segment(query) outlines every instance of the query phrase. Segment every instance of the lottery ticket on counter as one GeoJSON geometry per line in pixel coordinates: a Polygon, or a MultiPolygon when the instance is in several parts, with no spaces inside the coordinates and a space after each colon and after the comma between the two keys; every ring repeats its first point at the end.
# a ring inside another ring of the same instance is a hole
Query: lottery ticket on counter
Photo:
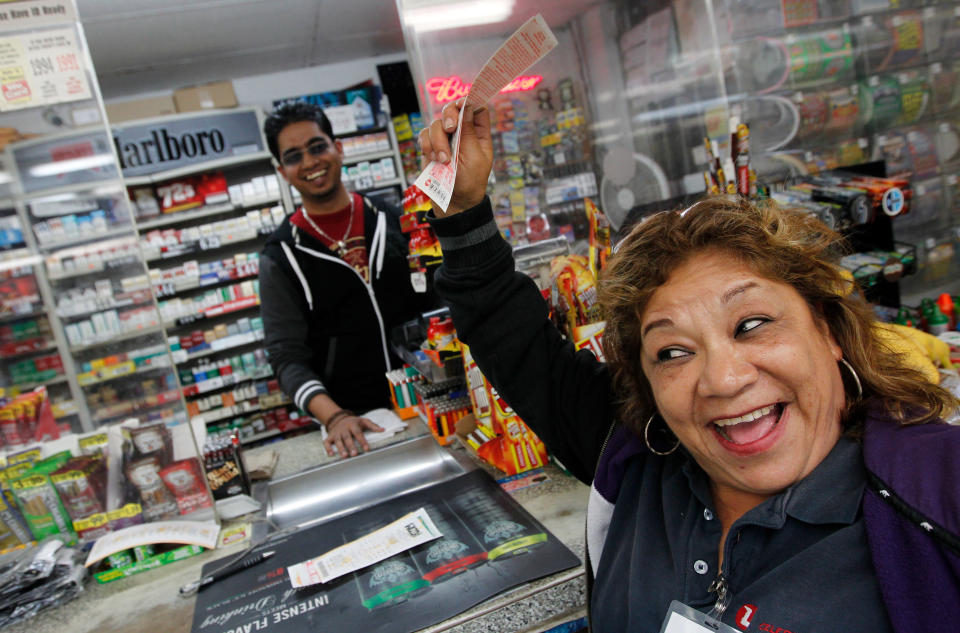
{"type": "MultiPolygon", "coordinates": [[[[501,46],[486,63],[473,81],[464,102],[475,109],[481,108],[496,94],[557,46],[557,40],[541,15],[537,14],[526,22],[512,35],[501,46]]],[[[415,183],[444,213],[448,208],[455,181],[459,148],[460,128],[465,108],[460,111],[457,127],[452,140],[452,158],[449,164],[431,161],[417,179],[415,183]]]]}
{"type": "Polygon", "coordinates": [[[443,536],[424,509],[420,508],[365,536],[330,551],[320,556],[289,567],[288,571],[292,587],[298,588],[323,583],[368,566],[424,543],[443,536]]]}

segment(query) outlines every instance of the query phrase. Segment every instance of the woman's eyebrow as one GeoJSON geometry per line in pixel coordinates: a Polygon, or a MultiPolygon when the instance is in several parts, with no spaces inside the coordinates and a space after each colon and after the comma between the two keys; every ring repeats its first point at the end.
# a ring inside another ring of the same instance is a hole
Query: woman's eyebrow
{"type": "Polygon", "coordinates": [[[664,318],[653,321],[645,326],[642,331],[641,337],[645,337],[650,330],[659,327],[667,327],[673,325],[673,322],[668,318],[664,318]]]}
{"type": "Polygon", "coordinates": [[[727,304],[739,295],[743,294],[748,290],[759,287],[757,283],[753,281],[750,281],[735,287],[725,292],[721,299],[722,304],[727,304]]]}

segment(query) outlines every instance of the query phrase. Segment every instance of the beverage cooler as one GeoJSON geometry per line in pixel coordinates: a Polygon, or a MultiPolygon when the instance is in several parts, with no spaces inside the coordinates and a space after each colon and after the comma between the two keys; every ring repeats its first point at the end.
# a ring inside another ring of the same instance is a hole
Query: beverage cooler
{"type": "Polygon", "coordinates": [[[495,161],[491,195],[501,229],[515,245],[564,236],[576,244],[586,230],[583,198],[596,201],[617,230],[652,211],[688,203],[704,192],[712,159],[725,168],[737,122],[749,127],[749,164],[762,191],[787,191],[794,200],[797,186],[822,187],[863,174],[901,179],[906,202],[901,208],[858,214],[832,200],[823,216],[854,237],[855,249],[875,254],[879,248],[907,262],[905,273],[882,303],[916,305],[922,298],[960,291],[954,255],[960,220],[953,210],[960,202],[960,128],[958,122],[960,55],[960,2],[897,2],[882,0],[687,0],[652,2],[566,0],[544,4],[520,0],[490,0],[481,5],[451,0],[397,0],[423,113],[431,119],[444,103],[461,95],[482,64],[519,25],[539,11],[559,39],[559,46],[493,100],[495,161]]]}

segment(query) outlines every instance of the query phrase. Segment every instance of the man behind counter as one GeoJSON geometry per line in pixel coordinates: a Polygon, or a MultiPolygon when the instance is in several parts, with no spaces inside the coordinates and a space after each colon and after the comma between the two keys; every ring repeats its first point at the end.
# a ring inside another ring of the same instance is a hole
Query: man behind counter
{"type": "Polygon", "coordinates": [[[381,208],[356,193],[349,193],[341,181],[342,148],[321,108],[300,101],[281,104],[265,119],[264,132],[281,176],[302,194],[302,206],[284,220],[265,244],[260,261],[261,308],[268,359],[282,387],[300,409],[312,415],[327,428],[326,450],[331,456],[335,446],[340,456],[356,455],[359,449],[370,450],[362,432],[383,430],[373,422],[354,413],[390,405],[385,374],[399,360],[390,352],[387,337],[392,328],[439,304],[432,293],[415,293],[407,261],[407,242],[400,229],[397,210],[381,208]]]}

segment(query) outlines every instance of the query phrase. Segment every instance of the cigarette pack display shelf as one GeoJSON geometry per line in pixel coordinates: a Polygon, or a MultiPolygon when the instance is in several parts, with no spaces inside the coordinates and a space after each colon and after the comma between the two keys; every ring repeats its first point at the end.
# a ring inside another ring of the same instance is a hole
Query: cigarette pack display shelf
{"type": "Polygon", "coordinates": [[[69,347],[70,351],[75,353],[84,352],[103,346],[104,344],[124,341],[152,334],[162,333],[163,330],[158,321],[145,326],[127,330],[123,330],[113,334],[106,334],[101,337],[94,338],[69,347]]]}
{"type": "Polygon", "coordinates": [[[145,287],[130,292],[130,297],[119,299],[104,300],[100,302],[95,306],[73,307],[72,309],[58,307],[56,311],[58,316],[62,319],[81,318],[106,310],[121,308],[136,307],[141,307],[150,304],[152,300],[148,289],[145,287]]]}
{"type": "Polygon", "coordinates": [[[103,372],[100,376],[92,373],[78,375],[78,382],[83,387],[91,385],[100,384],[136,375],[169,369],[170,365],[165,356],[156,359],[156,362],[141,366],[135,366],[131,361],[115,366],[116,370],[103,372]]]}
{"type": "Polygon", "coordinates": [[[6,323],[23,319],[36,317],[45,314],[45,310],[41,308],[19,313],[12,312],[8,313],[0,314],[0,323],[6,323]]]}
{"type": "Polygon", "coordinates": [[[23,198],[28,204],[32,201],[46,201],[51,200],[56,201],[60,198],[98,191],[122,191],[125,185],[124,181],[113,177],[103,180],[97,180],[81,183],[32,189],[24,194],[23,198]]]}
{"type": "Polygon", "coordinates": [[[268,196],[257,199],[238,203],[229,202],[191,210],[173,213],[154,219],[148,219],[138,222],[139,231],[173,225],[185,222],[252,208],[272,205],[283,201],[279,196],[268,196]]]}
{"type": "Polygon", "coordinates": [[[209,289],[228,282],[250,280],[258,277],[258,269],[253,271],[244,273],[236,277],[219,277],[214,280],[187,285],[181,285],[177,287],[176,283],[166,283],[156,287],[155,294],[158,299],[168,298],[187,293],[194,290],[209,289]]]}
{"type": "Polygon", "coordinates": [[[345,154],[344,156],[343,163],[349,165],[367,161],[376,160],[393,156],[393,151],[388,149],[378,151],[354,154],[345,154]]]}
{"type": "Polygon", "coordinates": [[[126,189],[114,159],[109,135],[104,129],[75,131],[12,144],[6,154],[18,193],[17,212],[25,229],[23,233],[30,255],[38,259],[34,277],[51,332],[51,344],[57,349],[65,380],[46,385],[53,403],[73,403],[58,407],[61,417],[68,417],[73,432],[92,431],[102,422],[108,422],[117,416],[108,414],[115,404],[101,390],[132,389],[123,383],[140,379],[133,373],[80,385],[78,377],[89,372],[89,362],[112,358],[121,359],[138,344],[162,344],[163,333],[146,280],[146,269],[138,251],[134,219],[127,200],[126,189]],[[75,151],[85,158],[72,168],[58,166],[57,160],[72,160],[75,151]]]}
{"type": "Polygon", "coordinates": [[[61,374],[46,380],[15,384],[1,387],[5,389],[10,388],[15,388],[21,393],[32,390],[37,387],[42,386],[46,386],[48,387],[61,384],[65,384],[68,380],[66,375],[61,374]]]}
{"type": "Polygon", "coordinates": [[[262,433],[258,433],[248,437],[240,439],[241,444],[246,445],[251,445],[251,444],[278,436],[294,430],[302,430],[300,429],[291,429],[287,431],[276,429],[270,430],[262,433]]]}
{"type": "Polygon", "coordinates": [[[258,308],[260,304],[259,297],[251,296],[223,303],[206,309],[201,313],[182,316],[164,323],[165,327],[169,329],[188,326],[203,321],[233,314],[258,308]]]}
{"type": "Polygon", "coordinates": [[[130,177],[124,179],[126,186],[132,187],[144,185],[161,183],[184,176],[196,174],[201,172],[219,170],[232,167],[243,166],[253,163],[269,162],[272,157],[269,151],[259,151],[246,154],[206,161],[202,163],[189,165],[184,167],[156,172],[148,176],[130,177]]]}
{"type": "Polygon", "coordinates": [[[247,232],[235,236],[231,235],[224,238],[201,240],[169,247],[165,246],[148,250],[148,254],[144,258],[146,262],[150,263],[194,255],[209,254],[253,241],[263,240],[264,236],[260,233],[251,233],[247,232]]]}
{"type": "Polygon", "coordinates": [[[189,397],[211,393],[211,392],[228,387],[237,385],[247,381],[267,378],[273,375],[272,369],[268,367],[265,371],[248,373],[238,373],[210,378],[188,385],[183,389],[185,396],[189,397]]]}
{"type": "Polygon", "coordinates": [[[263,341],[263,330],[259,331],[240,334],[229,337],[230,340],[224,339],[219,339],[210,344],[210,348],[205,348],[196,352],[189,353],[184,350],[178,350],[173,353],[174,360],[179,364],[187,361],[202,358],[225,351],[239,348],[263,341]]]}
{"type": "Polygon", "coordinates": [[[293,403],[291,400],[282,400],[278,402],[273,402],[266,406],[262,405],[262,397],[255,397],[245,401],[229,406],[202,412],[192,418],[192,422],[201,420],[206,424],[210,424],[225,419],[259,411],[284,407],[293,403]]]}
{"type": "Polygon", "coordinates": [[[226,150],[234,155],[191,160],[188,164],[142,173],[148,168],[131,166],[135,174],[125,178],[132,202],[139,212],[135,220],[144,259],[148,264],[149,285],[161,311],[161,321],[173,359],[175,376],[190,409],[195,406],[189,402],[198,395],[198,385],[183,382],[184,373],[191,374],[196,361],[236,349],[259,344],[263,337],[261,330],[239,332],[237,318],[259,306],[259,295],[230,298],[216,305],[194,303],[212,290],[257,278],[257,267],[244,267],[248,254],[257,253],[275,225],[293,205],[281,187],[262,130],[262,113],[253,107],[228,111],[186,114],[121,124],[130,138],[159,138],[152,129],[223,129],[226,150]],[[186,337],[192,340],[191,351],[179,347],[186,337]],[[231,333],[224,337],[219,330],[229,327],[231,333]],[[213,273],[202,274],[203,269],[215,266],[213,273]],[[217,338],[206,331],[216,326],[217,338]],[[236,261],[235,265],[226,265],[227,258],[236,261]],[[251,213],[261,220],[251,221],[251,213]]]}

